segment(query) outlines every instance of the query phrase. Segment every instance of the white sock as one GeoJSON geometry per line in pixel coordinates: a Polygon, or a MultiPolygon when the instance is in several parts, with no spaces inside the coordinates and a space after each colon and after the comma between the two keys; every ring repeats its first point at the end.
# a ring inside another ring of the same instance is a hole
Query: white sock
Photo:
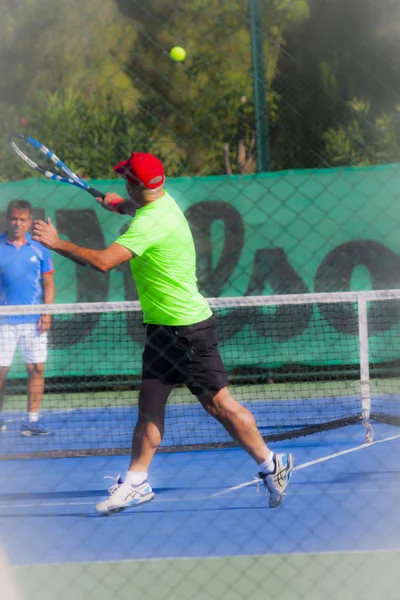
{"type": "Polygon", "coordinates": [[[270,474],[274,472],[275,468],[275,464],[273,460],[274,456],[274,454],[271,450],[269,457],[262,463],[258,465],[258,470],[266,474],[270,474]]]}
{"type": "Polygon", "coordinates": [[[125,479],[126,482],[132,485],[139,485],[144,482],[147,478],[147,473],[145,472],[128,471],[126,474],[125,479]]]}
{"type": "Polygon", "coordinates": [[[39,413],[37,412],[28,412],[28,421],[31,423],[38,422],[39,417],[39,413]]]}

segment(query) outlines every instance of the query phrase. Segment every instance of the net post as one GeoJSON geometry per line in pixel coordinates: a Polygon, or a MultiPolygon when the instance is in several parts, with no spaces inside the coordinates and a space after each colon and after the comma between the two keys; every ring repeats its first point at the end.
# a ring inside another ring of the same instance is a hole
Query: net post
{"type": "Polygon", "coordinates": [[[370,386],[369,363],[368,327],[367,301],[365,297],[357,295],[358,315],[359,340],[360,352],[360,390],[361,396],[362,422],[366,429],[366,442],[372,442],[373,438],[373,430],[370,421],[371,403],[370,386]]]}

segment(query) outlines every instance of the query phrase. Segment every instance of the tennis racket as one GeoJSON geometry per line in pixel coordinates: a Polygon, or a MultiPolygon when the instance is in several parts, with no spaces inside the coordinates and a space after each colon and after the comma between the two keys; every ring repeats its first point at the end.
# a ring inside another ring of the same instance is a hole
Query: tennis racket
{"type": "Polygon", "coordinates": [[[9,141],[12,149],[20,158],[34,170],[40,173],[46,177],[55,181],[71,184],[87,192],[93,196],[104,199],[105,194],[88,185],[85,181],[80,178],[72,171],[50,150],[40,142],[32,137],[17,133],[11,133],[9,136],[9,141]]]}

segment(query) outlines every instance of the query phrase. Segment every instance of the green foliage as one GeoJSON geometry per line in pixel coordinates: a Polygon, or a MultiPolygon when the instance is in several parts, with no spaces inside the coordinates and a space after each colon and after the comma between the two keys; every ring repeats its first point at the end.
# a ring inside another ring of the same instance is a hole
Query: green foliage
{"type": "MultiPolygon", "coordinates": [[[[112,165],[134,150],[151,151],[163,159],[169,176],[217,174],[235,172],[255,171],[255,134],[249,0],[108,0],[69,0],[68,4],[51,0],[4,0],[0,13],[0,76],[2,83],[0,123],[4,135],[0,141],[0,177],[5,180],[28,175],[21,164],[18,168],[8,149],[6,132],[21,128],[21,117],[28,119],[24,129],[52,147],[73,168],[92,177],[113,177],[112,165]],[[168,55],[171,46],[182,45],[188,53],[184,63],[174,63],[168,55]]],[[[398,56],[400,6],[397,0],[369,0],[361,12],[358,0],[261,0],[272,170],[326,166],[330,164],[367,164],[398,159],[398,112],[392,110],[400,95],[400,60],[398,56]],[[364,98],[362,106],[348,103],[354,98],[364,98]]]]}
{"type": "MultiPolygon", "coordinates": [[[[145,5],[139,0],[119,0],[118,5],[132,21],[140,23],[139,35],[132,49],[129,71],[135,70],[138,85],[143,95],[143,104],[152,107],[154,119],[154,136],[167,142],[181,159],[174,174],[188,173],[200,175],[225,173],[224,146],[229,143],[231,162],[235,171],[238,136],[244,126],[247,143],[254,135],[254,116],[251,102],[252,94],[251,46],[248,2],[233,0],[229,3],[218,0],[203,0],[196,2],[177,0],[172,5],[164,0],[148,0],[145,5]],[[187,59],[183,65],[173,63],[168,57],[169,48],[178,43],[187,50],[187,59]],[[242,97],[249,99],[244,116],[241,101],[242,97]]],[[[265,25],[266,75],[270,86],[275,76],[280,49],[287,29],[303,21],[308,16],[308,0],[275,0],[263,5],[263,21],[265,25]]],[[[268,98],[277,101],[277,96],[271,91],[268,98]]],[[[272,115],[276,115],[276,103],[271,106],[272,115]]]]}
{"type": "Polygon", "coordinates": [[[362,166],[376,164],[382,164],[400,161],[400,106],[397,106],[392,114],[383,113],[375,117],[371,117],[371,104],[365,101],[354,99],[347,104],[349,112],[347,122],[335,129],[331,128],[323,135],[326,146],[326,159],[334,166],[341,166],[345,165],[362,166]]]}
{"type": "Polygon", "coordinates": [[[51,0],[6,0],[6,5],[0,9],[0,79],[2,83],[2,101],[18,106],[36,101],[38,93],[57,91],[64,88],[71,88],[87,99],[112,91],[118,93],[123,104],[131,107],[137,99],[135,88],[128,74],[121,68],[136,37],[136,31],[121,16],[112,0],[69,0],[65,2],[55,2],[51,0]]]}
{"type": "MultiPolygon", "coordinates": [[[[62,92],[50,92],[42,93],[34,105],[21,108],[19,116],[14,108],[4,115],[5,133],[13,130],[22,131],[27,130],[30,134],[46,144],[76,173],[93,178],[111,178],[115,175],[111,167],[131,153],[133,144],[142,145],[142,139],[147,140],[146,133],[138,129],[135,122],[123,108],[120,101],[111,96],[90,101],[84,99],[70,89],[62,92]],[[21,121],[27,125],[22,126],[21,121]]],[[[2,142],[0,147],[1,175],[2,180],[18,179],[24,176],[32,176],[32,171],[27,170],[22,161],[18,160],[9,148],[6,136],[2,136],[2,142]]]]}
{"type": "Polygon", "coordinates": [[[276,119],[271,123],[271,151],[274,169],[304,168],[325,166],[330,158],[326,154],[325,132],[338,128],[348,121],[348,103],[353,97],[362,98],[371,103],[371,111],[367,119],[373,126],[375,114],[391,112],[400,95],[400,56],[396,49],[399,43],[400,3],[396,0],[367,0],[360,11],[360,0],[310,0],[310,16],[295,27],[286,28],[285,45],[278,61],[277,73],[272,85],[278,96],[276,119]]]}

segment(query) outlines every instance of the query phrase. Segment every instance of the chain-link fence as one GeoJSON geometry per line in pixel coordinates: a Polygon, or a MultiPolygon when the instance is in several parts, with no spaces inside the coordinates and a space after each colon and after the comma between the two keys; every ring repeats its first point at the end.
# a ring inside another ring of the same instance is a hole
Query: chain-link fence
{"type": "MultiPolygon", "coordinates": [[[[112,168],[135,151],[155,153],[162,161],[167,175],[166,188],[187,217],[194,238],[199,289],[208,298],[284,295],[399,289],[400,79],[400,9],[397,0],[124,0],[3,0],[0,7],[0,231],[8,230],[7,205],[14,199],[27,199],[37,219],[51,218],[62,238],[95,250],[108,247],[129,227],[131,219],[104,211],[91,197],[74,187],[40,178],[10,151],[8,136],[12,131],[31,135],[52,149],[73,171],[103,192],[126,194],[124,182],[112,168]],[[177,45],[187,51],[184,61],[171,60],[170,50],[177,45]]],[[[104,520],[93,511],[104,490],[103,475],[126,471],[130,433],[136,418],[144,332],[139,320],[110,307],[114,303],[139,299],[127,261],[106,274],[77,265],[54,253],[56,302],[70,305],[53,317],[42,409],[54,431],[50,438],[21,437],[19,428],[26,404],[24,358],[17,354],[9,370],[0,428],[0,466],[0,537],[24,600],[59,598],[167,598],[173,600],[352,599],[398,600],[400,580],[396,568],[400,548],[398,447],[400,337],[397,295],[362,305],[353,296],[324,305],[319,299],[294,305],[216,306],[221,350],[236,398],[254,413],[265,438],[270,439],[271,421],[279,434],[271,449],[294,453],[296,468],[281,509],[268,510],[266,497],[252,485],[257,469],[243,450],[229,448],[217,422],[202,421],[201,408],[181,387],[171,401],[166,445],[193,451],[157,454],[150,475],[157,498],[151,503],[104,520]],[[375,443],[365,444],[360,420],[369,402],[376,415],[375,443]],[[316,423],[320,431],[312,437],[281,441],[295,429],[308,429],[316,423]],[[108,307],[92,311],[75,305],[95,302],[108,307]],[[323,431],[332,422],[348,427],[323,431]]],[[[0,240],[0,298],[5,295],[7,265],[0,240]]]]}

